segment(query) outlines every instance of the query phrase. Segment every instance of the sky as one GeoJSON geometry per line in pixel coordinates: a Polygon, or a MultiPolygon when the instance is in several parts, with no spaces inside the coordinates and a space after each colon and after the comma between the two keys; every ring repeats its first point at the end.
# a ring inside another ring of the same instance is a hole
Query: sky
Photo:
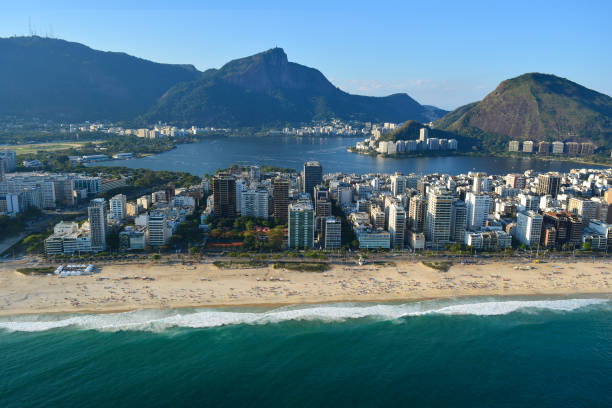
{"type": "Polygon", "coordinates": [[[168,1],[154,0],[56,1],[2,0],[0,7],[0,37],[35,34],[79,42],[98,50],[119,51],[158,62],[194,64],[198,69],[218,68],[230,60],[254,54],[276,46],[282,47],[291,61],[319,69],[331,82],[348,92],[376,96],[405,92],[420,102],[449,110],[481,99],[503,80],[529,72],[544,72],[567,78],[597,91],[612,95],[612,1],[556,1],[534,0],[445,1],[427,0],[417,1],[298,1],[168,1]]]}

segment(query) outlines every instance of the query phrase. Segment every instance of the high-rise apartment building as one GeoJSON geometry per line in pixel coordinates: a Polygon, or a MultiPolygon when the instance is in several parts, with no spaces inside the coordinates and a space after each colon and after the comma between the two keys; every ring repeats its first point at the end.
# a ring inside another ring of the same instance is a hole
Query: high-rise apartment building
{"type": "Polygon", "coordinates": [[[423,127],[425,128],[421,128],[419,132],[419,140],[425,142],[428,140],[429,136],[429,128],[423,127]]]}
{"type": "Polygon", "coordinates": [[[565,149],[565,145],[564,142],[560,141],[556,141],[552,142],[552,154],[563,154],[565,149]]]}
{"type": "Polygon", "coordinates": [[[151,194],[151,200],[153,204],[163,203],[167,203],[168,202],[165,190],[159,190],[161,191],[156,191],[151,194]]]}
{"type": "Polygon", "coordinates": [[[323,225],[322,229],[323,233],[322,246],[326,249],[339,249],[341,246],[341,220],[337,217],[331,216],[325,218],[322,224],[323,225]]]}
{"type": "Polygon", "coordinates": [[[545,236],[545,230],[549,230],[544,245],[548,247],[555,247],[562,250],[565,245],[570,248],[579,247],[582,243],[582,234],[583,226],[582,219],[577,215],[565,211],[555,212],[550,211],[544,213],[543,222],[542,237],[545,236]]]}
{"type": "Polygon", "coordinates": [[[225,173],[218,173],[213,180],[213,209],[215,216],[227,218],[236,218],[236,189],[235,178],[231,174],[225,173]]]}
{"type": "Polygon", "coordinates": [[[88,220],[90,225],[91,247],[94,252],[104,251],[106,248],[106,243],[107,223],[106,200],[102,198],[97,198],[92,200],[91,199],[88,209],[88,220]]]}
{"type": "Polygon", "coordinates": [[[538,195],[551,195],[554,199],[559,194],[561,178],[559,174],[547,173],[549,174],[542,174],[538,175],[538,179],[537,192],[538,195]]]}
{"type": "Polygon", "coordinates": [[[150,207],[151,209],[152,201],[151,196],[147,195],[146,196],[142,196],[137,199],[137,204],[145,210],[148,210],[150,207]]]}
{"type": "Polygon", "coordinates": [[[452,208],[451,233],[450,240],[459,243],[463,243],[466,229],[467,229],[467,210],[466,203],[462,201],[454,201],[452,208]]]}
{"type": "Polygon", "coordinates": [[[550,153],[551,145],[551,143],[550,142],[542,141],[537,144],[538,149],[538,153],[546,155],[550,153]]]}
{"type": "Polygon", "coordinates": [[[7,172],[11,172],[15,170],[17,166],[16,152],[11,150],[2,150],[4,151],[0,151],[0,159],[2,159],[4,166],[4,170],[7,172]]]}
{"type": "Polygon", "coordinates": [[[321,185],[317,185],[314,189],[313,204],[314,204],[315,214],[316,217],[326,217],[331,215],[331,205],[330,196],[328,188],[321,185]]]}
{"type": "Polygon", "coordinates": [[[250,177],[251,179],[256,181],[260,181],[261,177],[261,171],[259,166],[254,165],[250,167],[250,177]]]}
{"type": "Polygon", "coordinates": [[[391,179],[391,187],[392,195],[396,197],[404,193],[406,189],[406,177],[400,173],[395,173],[395,174],[391,176],[390,181],[391,179]]]}
{"type": "Polygon", "coordinates": [[[272,180],[272,192],[274,209],[273,212],[274,219],[278,222],[282,222],[283,223],[287,222],[288,218],[289,194],[290,180],[277,177],[272,180]]]}
{"type": "Polygon", "coordinates": [[[490,203],[490,198],[488,195],[476,194],[472,192],[468,192],[465,199],[467,212],[467,228],[474,231],[485,227],[487,219],[488,219],[490,203]]]}
{"type": "Polygon", "coordinates": [[[314,210],[310,200],[298,200],[297,202],[289,205],[288,214],[288,247],[301,249],[306,248],[312,248],[314,245],[314,210]]]}
{"type": "Polygon", "coordinates": [[[521,189],[525,188],[526,183],[526,179],[524,176],[517,174],[509,174],[505,176],[506,187],[521,189]]]}
{"type": "Polygon", "coordinates": [[[393,248],[398,249],[403,249],[405,240],[406,213],[403,207],[397,203],[393,203],[389,208],[389,231],[391,238],[391,244],[393,248]]]}
{"type": "Polygon", "coordinates": [[[303,175],[303,191],[309,194],[314,200],[314,189],[316,185],[322,184],[322,167],[319,162],[315,161],[309,161],[304,164],[303,175]]]}
{"type": "Polygon", "coordinates": [[[109,200],[109,214],[111,218],[118,220],[122,220],[126,217],[127,213],[127,202],[125,194],[117,194],[109,200]]]}
{"type": "Polygon", "coordinates": [[[150,212],[148,222],[148,241],[150,246],[157,247],[162,246],[167,244],[170,238],[170,232],[167,225],[167,216],[165,211],[155,210],[150,212]]]}
{"type": "Polygon", "coordinates": [[[235,202],[236,213],[240,213],[242,206],[242,194],[248,190],[247,180],[240,178],[239,178],[235,180],[235,186],[236,204],[235,202]]]}
{"type": "Polygon", "coordinates": [[[266,219],[268,218],[268,191],[265,189],[261,189],[257,190],[248,190],[242,193],[241,206],[241,216],[248,216],[266,219]]]}
{"type": "Polygon", "coordinates": [[[520,143],[519,141],[513,140],[509,142],[509,151],[512,152],[517,152],[519,151],[520,143]]]}
{"type": "Polygon", "coordinates": [[[588,225],[589,221],[597,219],[599,211],[600,203],[596,201],[581,199],[583,198],[572,197],[569,201],[567,208],[569,212],[576,214],[582,217],[584,225],[588,225]]]}
{"type": "Polygon", "coordinates": [[[479,172],[474,175],[473,180],[473,186],[472,190],[473,192],[478,194],[482,192],[485,192],[489,190],[489,180],[487,175],[488,174],[479,172]]]}
{"type": "Polygon", "coordinates": [[[424,196],[420,195],[415,195],[410,198],[409,211],[408,226],[412,231],[417,232],[423,232],[424,225],[425,221],[426,205],[426,201],[424,196]]]}
{"type": "Polygon", "coordinates": [[[380,207],[376,206],[372,206],[370,212],[371,223],[374,228],[385,228],[385,224],[386,218],[385,213],[380,207]]]}
{"type": "Polygon", "coordinates": [[[446,189],[436,189],[429,193],[427,205],[425,226],[426,246],[433,248],[442,248],[450,242],[451,223],[452,213],[452,206],[453,198],[451,192],[446,189]]]}
{"type": "Polygon", "coordinates": [[[517,221],[515,237],[516,239],[527,246],[536,247],[540,244],[541,233],[543,221],[543,217],[535,211],[522,211],[517,214],[517,221]]]}

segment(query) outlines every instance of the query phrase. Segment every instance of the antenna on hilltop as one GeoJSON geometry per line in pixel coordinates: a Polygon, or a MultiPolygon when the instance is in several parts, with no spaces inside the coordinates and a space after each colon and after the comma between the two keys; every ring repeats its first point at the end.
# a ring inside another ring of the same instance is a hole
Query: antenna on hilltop
{"type": "Polygon", "coordinates": [[[30,36],[32,36],[31,18],[32,17],[28,17],[28,31],[30,36]]]}

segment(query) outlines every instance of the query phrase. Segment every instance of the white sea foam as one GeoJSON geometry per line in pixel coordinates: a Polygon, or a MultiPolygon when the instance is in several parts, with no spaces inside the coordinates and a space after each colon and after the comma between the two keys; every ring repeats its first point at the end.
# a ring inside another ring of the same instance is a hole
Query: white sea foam
{"type": "Polygon", "coordinates": [[[242,324],[265,324],[289,321],[311,321],[334,322],[350,319],[369,318],[392,320],[404,317],[434,314],[447,315],[477,315],[482,316],[501,315],[517,312],[533,312],[539,310],[549,310],[561,312],[567,312],[594,305],[612,306],[609,299],[585,299],[530,300],[434,301],[413,302],[405,304],[383,304],[375,305],[353,304],[340,304],[286,307],[278,309],[246,312],[211,309],[187,310],[148,310],[109,314],[71,315],[56,316],[48,315],[9,317],[0,320],[0,329],[16,332],[34,332],[66,327],[106,331],[131,330],[161,331],[173,327],[203,328],[242,324]]]}

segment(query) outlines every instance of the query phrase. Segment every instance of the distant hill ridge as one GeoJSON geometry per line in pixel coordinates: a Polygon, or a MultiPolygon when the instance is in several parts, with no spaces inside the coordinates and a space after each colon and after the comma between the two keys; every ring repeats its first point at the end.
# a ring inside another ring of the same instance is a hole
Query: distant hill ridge
{"type": "Polygon", "coordinates": [[[449,113],[435,123],[435,128],[482,139],[494,137],[519,140],[590,140],[601,146],[612,144],[612,98],[563,78],[548,74],[536,73],[529,73],[501,82],[498,87],[481,101],[463,106],[449,113]]]}
{"type": "Polygon", "coordinates": [[[342,91],[329,82],[318,70],[290,62],[282,49],[276,48],[248,57],[230,61],[220,69],[210,69],[202,73],[190,65],[161,64],[134,57],[124,53],[96,51],[82,44],[56,39],[33,36],[0,38],[0,116],[10,115],[69,121],[94,120],[120,120],[159,121],[188,125],[241,127],[275,125],[333,118],[401,122],[410,119],[428,121],[439,119],[446,111],[430,106],[423,106],[406,94],[397,94],[384,97],[372,97],[352,95],[342,91]]]}
{"type": "Polygon", "coordinates": [[[201,78],[192,82],[179,84],[170,89],[144,118],[149,121],[167,120],[180,124],[194,123],[199,125],[212,124],[219,126],[251,126],[303,122],[333,118],[349,120],[402,122],[410,119],[430,121],[440,117],[447,112],[437,108],[421,105],[406,94],[396,94],[385,97],[373,97],[348,94],[336,87],[318,70],[289,61],[283,49],[274,48],[267,51],[229,62],[219,69],[207,70],[201,78]]]}
{"type": "Polygon", "coordinates": [[[161,64],[138,58],[122,53],[97,51],[78,43],[56,39],[33,36],[23,37],[0,38],[0,115],[11,115],[61,120],[127,120],[146,112],[164,92],[177,83],[196,79],[202,74],[191,65],[181,65],[161,64]]]}

